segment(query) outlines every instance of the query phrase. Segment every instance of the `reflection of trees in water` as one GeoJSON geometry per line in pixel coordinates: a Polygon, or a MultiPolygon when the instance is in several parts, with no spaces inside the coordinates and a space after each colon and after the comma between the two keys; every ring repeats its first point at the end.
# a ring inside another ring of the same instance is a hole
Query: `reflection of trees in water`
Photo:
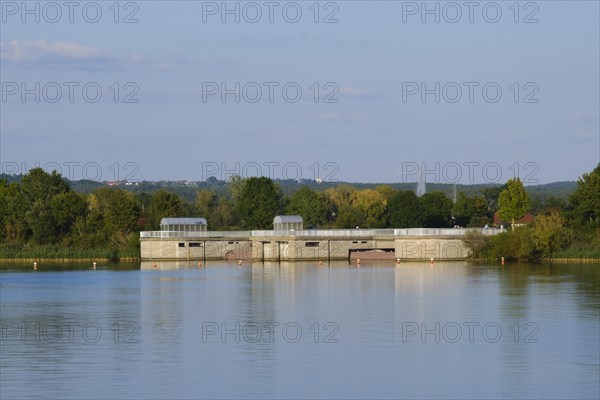
{"type": "Polygon", "coordinates": [[[524,302],[531,289],[535,286],[537,290],[544,293],[570,296],[583,307],[600,309],[600,264],[550,264],[546,263],[536,264],[509,264],[497,268],[500,277],[501,295],[518,298],[524,302]],[[574,284],[576,291],[566,287],[574,284]]]}

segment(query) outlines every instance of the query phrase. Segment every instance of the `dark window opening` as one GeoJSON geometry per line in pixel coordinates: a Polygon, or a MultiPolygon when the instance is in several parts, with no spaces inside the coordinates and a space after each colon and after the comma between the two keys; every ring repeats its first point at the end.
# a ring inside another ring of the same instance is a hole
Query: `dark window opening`
{"type": "Polygon", "coordinates": [[[179,242],[178,247],[185,247],[185,243],[183,242],[179,242]]]}
{"type": "Polygon", "coordinates": [[[307,247],[319,247],[320,242],[306,242],[305,245],[307,247]]]}
{"type": "Polygon", "coordinates": [[[201,245],[201,243],[197,242],[191,242],[190,244],[189,242],[189,247],[200,247],[201,245]]]}

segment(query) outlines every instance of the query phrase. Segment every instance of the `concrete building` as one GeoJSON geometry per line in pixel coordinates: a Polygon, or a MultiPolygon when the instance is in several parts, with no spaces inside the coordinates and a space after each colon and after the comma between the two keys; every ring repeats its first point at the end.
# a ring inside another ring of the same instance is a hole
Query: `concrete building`
{"type": "MultiPolygon", "coordinates": [[[[194,231],[186,230],[190,224],[166,223],[165,230],[141,232],[141,260],[222,260],[226,259],[252,261],[339,260],[349,260],[353,258],[367,258],[375,252],[378,259],[424,260],[432,258],[439,260],[465,260],[469,254],[462,241],[463,235],[472,230],[476,230],[487,236],[500,233],[500,229],[448,229],[426,228],[404,229],[289,229],[242,231],[210,231],[204,230],[194,231]],[[185,226],[175,230],[170,226],[185,226]]],[[[289,219],[279,216],[273,224],[297,224],[302,223],[297,218],[289,219]]]]}

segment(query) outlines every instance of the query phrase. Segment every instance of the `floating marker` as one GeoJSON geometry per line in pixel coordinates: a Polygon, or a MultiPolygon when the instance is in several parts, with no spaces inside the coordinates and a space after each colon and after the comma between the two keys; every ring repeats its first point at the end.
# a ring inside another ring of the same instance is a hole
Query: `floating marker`
{"type": "Polygon", "coordinates": [[[400,259],[398,258],[396,258],[395,262],[396,264],[400,264],[400,259]]]}
{"type": "Polygon", "coordinates": [[[36,270],[37,270],[37,262],[34,262],[33,265],[33,269],[36,270]]]}
{"type": "Polygon", "coordinates": [[[434,258],[430,258],[430,264],[433,264],[434,262],[434,258]]]}
{"type": "Polygon", "coordinates": [[[198,262],[198,267],[201,268],[202,268],[202,262],[198,262]]]}

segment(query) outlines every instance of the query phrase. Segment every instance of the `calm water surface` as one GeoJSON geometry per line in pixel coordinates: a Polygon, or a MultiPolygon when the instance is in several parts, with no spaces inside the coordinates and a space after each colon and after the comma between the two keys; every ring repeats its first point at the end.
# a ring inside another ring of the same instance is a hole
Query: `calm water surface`
{"type": "Polygon", "coordinates": [[[100,266],[94,271],[86,265],[62,266],[42,265],[37,271],[12,265],[0,265],[0,398],[364,398],[600,398],[600,265],[473,265],[465,263],[407,263],[365,262],[359,267],[340,262],[322,266],[312,263],[263,263],[238,265],[212,262],[200,270],[194,263],[122,266],[100,266]]]}

